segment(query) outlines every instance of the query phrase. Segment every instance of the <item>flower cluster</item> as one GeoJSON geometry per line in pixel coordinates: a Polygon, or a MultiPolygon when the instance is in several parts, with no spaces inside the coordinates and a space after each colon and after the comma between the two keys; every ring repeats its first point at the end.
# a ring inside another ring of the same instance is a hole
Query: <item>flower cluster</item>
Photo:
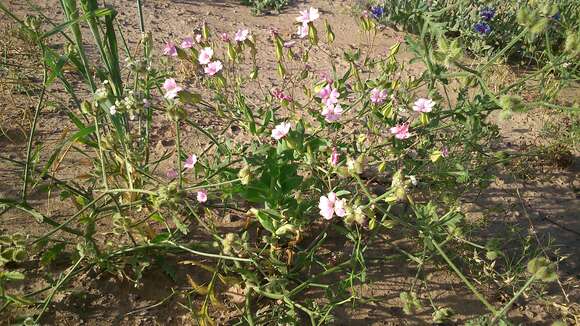
{"type": "Polygon", "coordinates": [[[304,38],[308,35],[309,25],[320,17],[319,10],[315,8],[311,7],[306,10],[300,11],[300,16],[295,19],[299,24],[297,34],[299,38],[304,38]]]}
{"type": "Polygon", "coordinates": [[[482,20],[474,25],[474,30],[478,33],[482,35],[487,35],[491,33],[492,29],[491,25],[488,22],[492,20],[495,16],[496,12],[494,8],[489,7],[485,7],[480,10],[480,16],[482,20]]]}
{"type": "Polygon", "coordinates": [[[495,16],[496,12],[494,8],[488,7],[484,7],[486,8],[481,9],[480,13],[480,17],[484,20],[486,21],[490,21],[495,16]]]}
{"type": "Polygon", "coordinates": [[[213,49],[209,47],[205,47],[199,51],[198,61],[201,65],[205,65],[204,71],[207,75],[212,76],[222,70],[223,66],[222,62],[219,60],[212,61],[212,56],[213,58],[214,53],[213,49]]]}
{"type": "Polygon", "coordinates": [[[377,19],[377,20],[383,17],[384,13],[384,7],[380,6],[374,6],[370,8],[370,12],[373,18],[377,19]]]}
{"type": "Polygon", "coordinates": [[[491,33],[492,29],[492,28],[488,23],[484,21],[480,21],[474,25],[474,30],[478,33],[482,35],[487,35],[491,33]]]}
{"type": "MultiPolygon", "coordinates": [[[[212,48],[207,46],[199,50],[198,59],[199,64],[203,66],[204,73],[209,76],[214,76],[223,69],[223,63],[219,60],[213,60],[214,52],[212,48]]],[[[196,34],[192,37],[187,37],[182,40],[181,45],[181,49],[185,50],[193,48],[195,44],[202,44],[203,40],[203,36],[200,34],[196,34]]],[[[165,45],[163,49],[163,55],[171,57],[177,57],[179,51],[173,42],[169,41],[165,45]]],[[[250,36],[249,30],[244,29],[242,30],[238,30],[235,36],[235,40],[238,42],[243,42],[250,36]]],[[[177,92],[183,89],[178,89],[177,91],[166,94],[166,98],[174,98],[177,92]]],[[[228,41],[229,41],[229,37],[224,33],[228,41]]],[[[167,85],[171,87],[171,84],[167,85]]]]}
{"type": "Polygon", "coordinates": [[[333,87],[332,82],[333,81],[327,80],[327,85],[319,91],[318,96],[324,106],[322,114],[327,122],[333,122],[338,121],[344,111],[338,102],[340,95],[339,91],[333,87]]]}

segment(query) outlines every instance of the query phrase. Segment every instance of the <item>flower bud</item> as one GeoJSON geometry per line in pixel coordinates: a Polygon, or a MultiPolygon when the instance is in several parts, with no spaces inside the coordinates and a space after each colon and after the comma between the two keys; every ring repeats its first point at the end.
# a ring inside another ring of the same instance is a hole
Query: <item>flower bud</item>
{"type": "Polygon", "coordinates": [[[241,180],[242,185],[247,185],[251,182],[252,178],[252,176],[251,169],[249,165],[246,165],[239,171],[238,176],[241,180]]]}
{"type": "Polygon", "coordinates": [[[565,42],[564,49],[565,52],[572,55],[573,57],[578,56],[580,55],[580,33],[568,32],[565,42]]]}
{"type": "Polygon", "coordinates": [[[399,169],[398,171],[393,174],[391,188],[394,192],[394,195],[397,201],[405,201],[407,196],[406,195],[405,183],[404,180],[403,173],[402,169],[399,169]]]}
{"type": "Polygon", "coordinates": [[[312,45],[317,45],[318,43],[318,32],[314,25],[311,23],[309,23],[308,26],[308,34],[309,40],[312,45]]]}
{"type": "Polygon", "coordinates": [[[331,26],[329,25],[327,20],[325,20],[325,25],[327,42],[328,44],[332,44],[333,43],[335,39],[335,35],[333,31],[332,30],[331,26]]]}
{"type": "Polygon", "coordinates": [[[363,171],[363,166],[364,158],[361,154],[356,160],[351,158],[352,157],[347,158],[347,165],[349,173],[354,174],[361,174],[363,171]]]}
{"type": "Polygon", "coordinates": [[[204,39],[205,40],[207,41],[209,39],[210,35],[209,28],[206,22],[204,22],[202,28],[202,35],[204,39]]]}

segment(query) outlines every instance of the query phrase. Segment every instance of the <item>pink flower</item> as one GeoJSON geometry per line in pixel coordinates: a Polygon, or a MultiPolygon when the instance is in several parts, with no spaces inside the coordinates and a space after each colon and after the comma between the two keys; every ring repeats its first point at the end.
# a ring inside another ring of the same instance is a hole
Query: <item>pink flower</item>
{"type": "Polygon", "coordinates": [[[330,162],[332,166],[337,166],[339,162],[340,157],[338,152],[336,148],[337,147],[333,147],[332,149],[332,153],[330,157],[330,162]]]}
{"type": "Polygon", "coordinates": [[[234,40],[238,42],[243,42],[248,39],[249,34],[249,30],[247,29],[240,29],[235,33],[234,40]]]}
{"type": "Polygon", "coordinates": [[[174,179],[178,177],[178,172],[174,169],[170,169],[168,170],[167,170],[166,174],[167,178],[172,179],[174,179]]]}
{"type": "Polygon", "coordinates": [[[204,71],[207,75],[212,76],[222,70],[223,66],[221,61],[217,60],[208,64],[204,69],[204,71]]]}
{"type": "Polygon", "coordinates": [[[420,98],[416,100],[413,106],[413,111],[425,113],[431,112],[434,106],[435,106],[435,102],[430,99],[420,98]]]}
{"type": "Polygon", "coordinates": [[[445,145],[441,150],[441,156],[445,158],[449,156],[449,151],[447,147],[445,145]]]}
{"type": "Polygon", "coordinates": [[[222,33],[220,36],[222,41],[225,42],[229,42],[230,40],[230,38],[228,34],[226,33],[222,33]]]}
{"type": "Polygon", "coordinates": [[[285,93],[281,90],[276,88],[272,90],[272,93],[275,98],[279,100],[285,100],[289,102],[292,102],[293,98],[291,96],[284,94],[285,93]]]}
{"type": "Polygon", "coordinates": [[[328,85],[332,85],[334,81],[333,80],[329,74],[328,72],[324,72],[320,74],[320,76],[328,85]]]}
{"type": "Polygon", "coordinates": [[[340,105],[341,104],[332,105],[334,104],[330,104],[326,105],[321,114],[325,117],[325,121],[329,122],[329,123],[337,121],[341,116],[343,112],[343,110],[340,105]]]}
{"type": "Polygon", "coordinates": [[[284,42],[283,46],[286,48],[292,48],[296,43],[296,41],[287,41],[285,42],[284,42]]]}
{"type": "Polygon", "coordinates": [[[202,42],[202,35],[200,34],[196,34],[195,37],[195,42],[199,44],[200,43],[202,42]]]}
{"type": "Polygon", "coordinates": [[[346,216],[346,212],[345,208],[346,200],[344,199],[338,199],[336,194],[334,192],[330,192],[325,196],[321,196],[319,202],[320,215],[325,219],[328,220],[332,219],[335,214],[340,217],[346,216]]]}
{"type": "Polygon", "coordinates": [[[207,195],[207,191],[202,189],[202,190],[197,191],[197,201],[201,203],[205,203],[206,202],[208,198],[207,195]]]}
{"type": "Polygon", "coordinates": [[[214,53],[213,49],[209,47],[202,48],[199,54],[198,60],[200,64],[205,65],[209,63],[210,63],[214,53]]]}
{"type": "Polygon", "coordinates": [[[388,94],[387,95],[387,90],[382,89],[382,90],[378,88],[375,88],[370,91],[371,96],[371,102],[377,104],[383,103],[386,99],[388,94]]]}
{"type": "Polygon", "coordinates": [[[185,169],[193,169],[197,161],[197,156],[194,154],[193,154],[187,158],[184,163],[184,165],[183,165],[185,169]]]}
{"type": "Polygon", "coordinates": [[[177,50],[174,44],[170,41],[166,43],[164,48],[163,51],[163,55],[170,56],[174,57],[177,56],[177,50]]]}
{"type": "Polygon", "coordinates": [[[323,104],[328,105],[336,104],[338,102],[338,98],[340,94],[336,88],[332,88],[331,85],[326,85],[318,94],[318,95],[321,99],[323,104]]]}
{"type": "Polygon", "coordinates": [[[291,124],[287,122],[283,122],[273,128],[271,136],[275,139],[279,140],[285,137],[288,133],[291,127],[291,124]]]}
{"type": "Polygon", "coordinates": [[[181,44],[181,48],[186,49],[192,48],[194,44],[194,41],[192,37],[187,37],[185,38],[184,38],[181,44]]]}
{"type": "Polygon", "coordinates": [[[308,37],[308,30],[309,28],[307,24],[302,24],[298,26],[297,36],[300,38],[305,38],[307,35],[308,37]]]}
{"type": "Polygon", "coordinates": [[[165,93],[164,97],[168,99],[172,99],[176,97],[179,94],[177,93],[183,90],[183,88],[179,86],[178,86],[174,78],[169,78],[164,81],[163,86],[164,91],[165,89],[165,93]]]}
{"type": "Polygon", "coordinates": [[[320,17],[319,10],[315,8],[311,7],[307,10],[300,11],[300,16],[296,18],[296,21],[305,24],[312,22],[316,20],[320,17]]]}
{"type": "Polygon", "coordinates": [[[395,135],[395,138],[400,139],[406,139],[410,137],[409,128],[409,123],[403,123],[405,124],[400,124],[393,127],[389,129],[391,133],[395,135]]]}

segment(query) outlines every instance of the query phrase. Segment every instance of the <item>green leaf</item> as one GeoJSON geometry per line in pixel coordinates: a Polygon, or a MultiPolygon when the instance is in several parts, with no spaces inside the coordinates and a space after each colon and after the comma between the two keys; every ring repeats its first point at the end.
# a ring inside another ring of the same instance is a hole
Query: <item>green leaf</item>
{"type": "Polygon", "coordinates": [[[172,215],[172,219],[175,225],[179,231],[185,235],[188,234],[188,230],[185,224],[180,220],[178,216],[174,215],[172,215]]]}
{"type": "Polygon", "coordinates": [[[193,105],[199,103],[201,100],[201,95],[196,93],[192,93],[187,91],[180,91],[178,94],[180,100],[184,103],[193,105]]]}
{"type": "Polygon", "coordinates": [[[261,225],[267,230],[272,233],[275,233],[275,229],[272,217],[262,211],[258,211],[257,216],[257,218],[261,225]]]}
{"type": "Polygon", "coordinates": [[[22,273],[15,271],[6,271],[0,273],[0,279],[6,279],[4,280],[14,281],[23,280],[25,279],[25,275],[22,273]]]}
{"type": "Polygon", "coordinates": [[[154,244],[162,243],[163,242],[167,240],[171,237],[171,234],[167,232],[163,232],[155,236],[150,242],[154,244]]]}
{"type": "Polygon", "coordinates": [[[110,8],[103,8],[94,11],[85,15],[79,17],[56,26],[55,28],[48,32],[44,34],[40,37],[41,40],[56,34],[64,31],[69,26],[79,22],[93,16],[96,17],[102,17],[106,16],[111,15],[116,11],[110,8]]]}
{"type": "Polygon", "coordinates": [[[539,257],[529,261],[527,267],[527,271],[532,274],[537,278],[545,282],[555,281],[558,277],[556,271],[555,265],[547,259],[543,257],[539,257]]]}
{"type": "Polygon", "coordinates": [[[66,244],[62,243],[58,243],[49,249],[42,255],[41,259],[41,263],[46,266],[53,262],[64,249],[66,244]]]}

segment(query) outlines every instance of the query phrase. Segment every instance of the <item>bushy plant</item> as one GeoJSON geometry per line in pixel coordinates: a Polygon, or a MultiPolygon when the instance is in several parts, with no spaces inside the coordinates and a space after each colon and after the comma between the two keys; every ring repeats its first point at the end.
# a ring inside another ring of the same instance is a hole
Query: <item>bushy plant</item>
{"type": "MultiPolygon", "coordinates": [[[[273,31],[270,36],[278,83],[266,86],[259,79],[266,73],[257,60],[258,46],[251,31],[244,29],[228,34],[215,35],[207,24],[180,40],[170,40],[162,47],[144,28],[138,52],[127,51],[126,61],[121,60],[120,35],[115,26],[115,9],[99,7],[96,0],[62,1],[67,23],[48,30],[40,25],[22,24],[44,55],[45,69],[44,89],[59,79],[77,103],[66,111],[75,129],[49,153],[38,150],[43,159],[34,160],[30,142],[24,162],[2,157],[23,169],[24,180],[21,198],[0,199],[3,208],[20,210],[47,226],[46,233],[25,243],[47,254],[47,262],[63,251],[71,252],[72,264],[46,291],[34,320],[40,322],[55,293],[80,272],[92,269],[120,275],[138,284],[143,273],[158,263],[171,275],[165,256],[176,253],[179,260],[211,273],[211,282],[202,286],[190,280],[192,289],[183,295],[205,294],[206,299],[200,307],[190,307],[193,318],[211,322],[211,308],[221,287],[236,287],[245,299],[239,319],[249,324],[329,322],[335,307],[361,299],[353,287],[367,281],[367,251],[377,240],[398,249],[420,278],[425,265],[436,260],[449,266],[489,311],[492,322],[502,319],[513,303],[536,280],[552,281],[556,276],[553,264],[539,257],[529,263],[531,275],[505,306],[486,300],[451,254],[468,243],[469,249],[488,253],[490,249],[466,240],[464,216],[459,203],[461,193],[486,186],[493,175],[490,166],[506,160],[506,154],[492,150],[498,129],[487,118],[492,111],[520,112],[533,106],[511,93],[526,81],[504,86],[497,92],[491,92],[482,76],[498,56],[475,68],[462,64],[462,46],[440,34],[436,41],[427,30],[432,27],[426,20],[421,37],[408,37],[409,46],[426,68],[421,75],[404,77],[398,55],[400,43],[391,47],[386,55],[373,56],[372,45],[344,50],[334,46],[335,36],[329,22],[321,23],[320,14],[314,7],[302,11],[297,19],[298,31],[291,40],[273,31]],[[57,195],[62,202],[72,201],[75,211],[61,222],[29,205],[28,196],[34,189],[57,195]],[[66,160],[71,148],[90,160],[91,166],[81,180],[60,180],[57,163],[66,160]],[[163,153],[154,152],[154,120],[173,126],[174,148],[163,153]],[[234,213],[246,220],[245,226],[229,232],[220,227],[216,217],[234,213]],[[99,57],[88,56],[80,25],[89,26],[99,57]],[[411,251],[401,250],[388,239],[395,231],[415,243],[411,251]],[[75,87],[61,69],[66,62],[74,66],[85,84],[75,87]],[[69,43],[61,53],[49,45],[50,36],[64,32],[69,43]],[[310,300],[306,294],[313,288],[324,288],[326,302],[310,300]],[[204,147],[185,147],[187,137],[201,137],[209,144],[204,147]],[[330,63],[322,76],[314,68],[313,57],[330,63]],[[346,255],[335,255],[330,239],[340,239],[346,255]],[[201,126],[199,115],[209,114],[215,126],[201,126]],[[453,96],[447,86],[454,81],[461,89],[453,96]],[[336,57],[343,58],[347,68],[339,70],[336,57]],[[56,234],[67,234],[65,245],[57,241],[56,234]],[[164,58],[156,65],[158,51],[164,58]],[[225,134],[236,129],[235,138],[225,134]],[[251,86],[261,95],[251,95],[251,86]]],[[[405,312],[411,314],[423,307],[415,286],[400,295],[405,312]]],[[[375,19],[363,15],[359,20],[361,31],[369,40],[377,35],[375,19]]],[[[443,322],[453,316],[450,308],[432,305],[435,322],[443,322]]],[[[1,292],[8,304],[24,302],[1,292]]],[[[34,138],[37,119],[34,120],[29,140],[34,138]]],[[[35,115],[42,113],[42,95],[35,115]]],[[[515,43],[511,42],[502,51],[509,51],[515,43]]],[[[40,294],[22,294],[23,299],[40,294]]]]}
{"type": "Polygon", "coordinates": [[[291,0],[242,0],[242,4],[247,5],[252,7],[252,11],[256,14],[261,14],[266,13],[272,10],[279,12],[288,5],[290,4],[291,0]]]}
{"type": "MultiPolygon", "coordinates": [[[[468,51],[477,56],[490,57],[507,46],[511,42],[515,42],[503,55],[508,61],[526,65],[540,65],[550,61],[567,48],[565,44],[569,34],[577,34],[580,28],[580,4],[575,1],[523,1],[517,2],[495,1],[475,1],[453,0],[434,1],[382,0],[369,4],[369,13],[380,22],[401,27],[414,33],[418,33],[426,20],[432,22],[436,28],[429,31],[459,39],[468,51]]],[[[570,60],[568,69],[578,71],[577,60],[570,60]]]]}

